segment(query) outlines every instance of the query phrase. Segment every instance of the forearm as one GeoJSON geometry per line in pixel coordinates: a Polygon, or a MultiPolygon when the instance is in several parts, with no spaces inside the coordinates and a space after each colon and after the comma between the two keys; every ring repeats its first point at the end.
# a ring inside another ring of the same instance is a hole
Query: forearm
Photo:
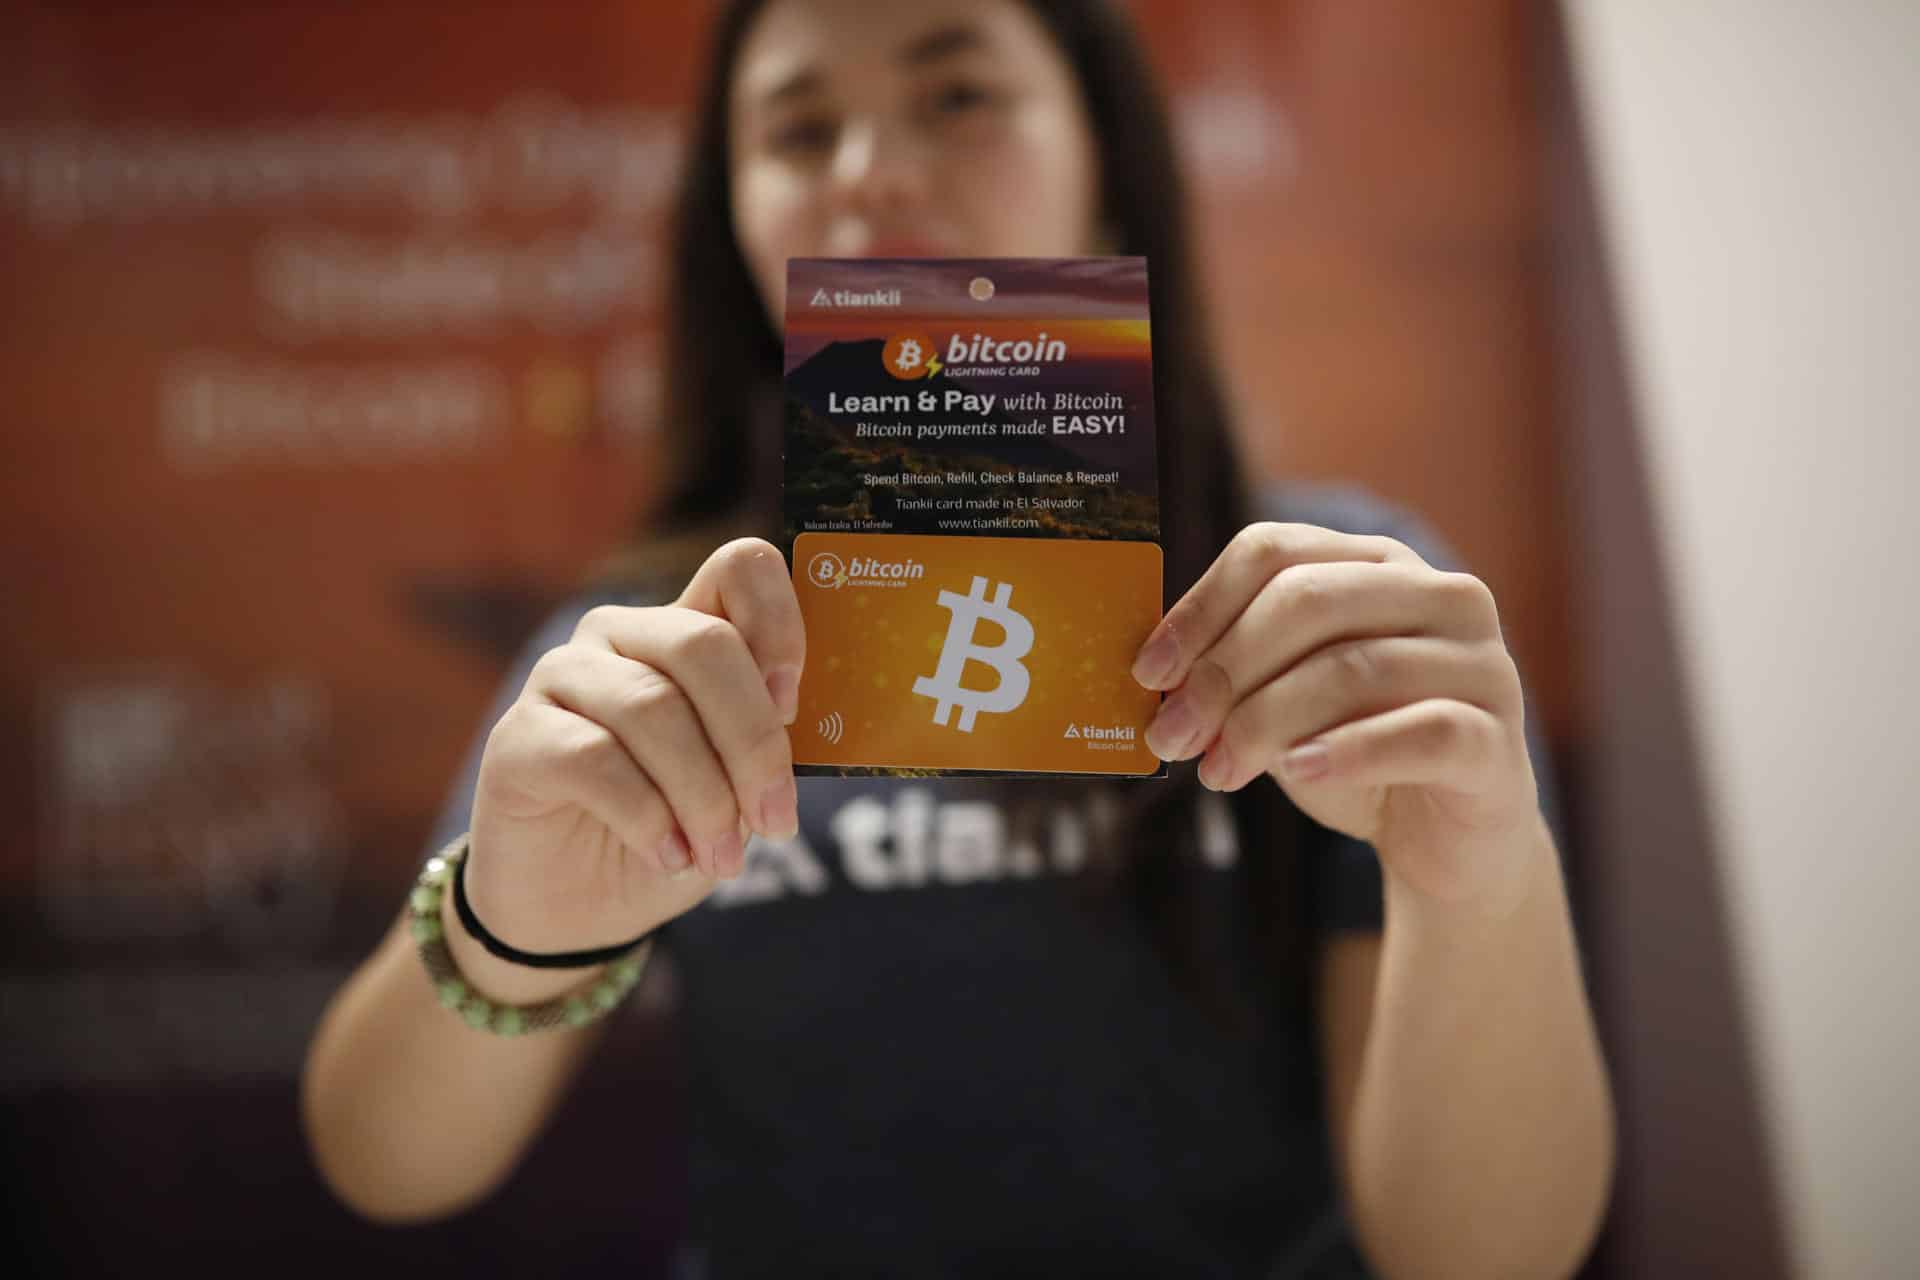
{"type": "Polygon", "coordinates": [[[1586,1252],[1605,1208],[1613,1161],[1613,1120],[1609,1088],[1582,980],[1559,864],[1547,827],[1539,823],[1524,896],[1502,917],[1432,903],[1387,877],[1385,937],[1370,1029],[1351,1117],[1345,1181],[1356,1230],[1375,1265],[1389,1276],[1556,1276],[1571,1273],[1586,1252]]]}
{"type": "MultiPolygon", "coordinates": [[[[452,1214],[486,1195],[506,1177],[561,1098],[606,1025],[604,1019],[587,1026],[506,1038],[473,1028],[437,1002],[403,915],[370,958],[329,1004],[309,1049],[302,1082],[302,1113],[311,1150],[322,1175],[341,1200],[368,1218],[412,1222],[452,1214]]],[[[539,971],[517,968],[489,955],[463,933],[448,901],[441,914],[456,964],[475,988],[497,999],[528,1004],[590,983],[600,970],[539,971]]]]}

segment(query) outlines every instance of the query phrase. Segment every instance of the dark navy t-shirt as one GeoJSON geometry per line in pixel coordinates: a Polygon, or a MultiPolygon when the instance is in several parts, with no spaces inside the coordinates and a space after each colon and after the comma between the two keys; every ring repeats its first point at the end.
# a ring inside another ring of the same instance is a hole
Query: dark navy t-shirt
{"type": "MultiPolygon", "coordinates": [[[[1050,1275],[1363,1276],[1336,1200],[1315,1076],[1313,1028],[1278,1020],[1259,1038],[1228,1028],[1173,979],[1141,913],[1101,905],[1082,883],[1090,864],[1120,836],[1111,790],[1048,782],[1061,799],[1017,831],[982,779],[800,779],[800,833],[790,841],[751,840],[744,873],[661,933],[676,975],[692,1124],[692,1236],[682,1254],[688,1275],[1050,1275]]],[[[1305,822],[1309,920],[1321,931],[1381,928],[1381,874],[1370,846],[1305,822]]],[[[1203,870],[1192,897],[1201,927],[1228,940],[1247,937],[1258,908],[1227,804],[1207,793],[1196,817],[1203,870]]],[[[1270,494],[1266,516],[1400,538],[1437,567],[1461,568],[1450,550],[1417,521],[1355,490],[1291,487],[1270,494]]],[[[518,694],[536,657],[569,639],[578,617],[597,602],[648,603],[608,595],[577,599],[542,626],[503,685],[431,841],[436,849],[467,827],[485,732],[518,694]]],[[[1529,740],[1550,823],[1556,821],[1547,763],[1531,716],[1529,740]]]]}

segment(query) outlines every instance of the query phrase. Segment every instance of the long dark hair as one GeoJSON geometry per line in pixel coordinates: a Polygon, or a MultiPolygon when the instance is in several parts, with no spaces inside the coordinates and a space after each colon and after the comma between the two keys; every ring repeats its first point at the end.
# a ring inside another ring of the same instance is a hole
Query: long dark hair
{"type": "MultiPolygon", "coordinates": [[[[1077,75],[1099,151],[1104,216],[1121,253],[1146,257],[1151,278],[1151,312],[1167,604],[1185,592],[1248,518],[1249,505],[1201,310],[1189,247],[1188,212],[1164,101],[1142,50],[1125,16],[1107,0],[1026,0],[1077,75]]],[[[730,86],[743,40],[766,0],[735,0],[717,15],[673,225],[665,347],[666,413],[673,476],[659,519],[669,528],[685,528],[744,512],[771,529],[780,507],[777,431],[782,352],[733,231],[729,142],[730,86]]],[[[1126,847],[1114,861],[1116,879],[1141,906],[1178,977],[1228,1022],[1246,1025],[1249,1015],[1209,973],[1211,943],[1192,925],[1188,870],[1197,862],[1196,810],[1202,791],[1189,764],[1163,784],[1133,784],[1121,795],[1126,847]]],[[[1258,903],[1255,927],[1278,981],[1272,995],[1304,1002],[1310,973],[1296,853],[1299,814],[1274,788],[1262,782],[1232,798],[1234,818],[1258,903]]]]}

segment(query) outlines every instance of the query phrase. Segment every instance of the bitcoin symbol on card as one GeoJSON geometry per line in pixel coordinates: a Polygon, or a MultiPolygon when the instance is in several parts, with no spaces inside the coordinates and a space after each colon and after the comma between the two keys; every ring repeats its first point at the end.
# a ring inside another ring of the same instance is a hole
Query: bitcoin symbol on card
{"type": "Polygon", "coordinates": [[[915,380],[932,376],[940,367],[932,340],[921,333],[901,333],[888,338],[882,352],[883,363],[889,374],[899,380],[915,380]]]}
{"type": "Polygon", "coordinates": [[[956,705],[960,710],[958,731],[971,733],[978,712],[1005,713],[1020,707],[1030,688],[1030,674],[1021,660],[1032,648],[1035,633],[1030,619],[1010,607],[1011,583],[995,583],[993,598],[989,599],[987,578],[975,576],[967,596],[942,589],[937,602],[952,613],[935,674],[916,678],[913,693],[935,699],[934,724],[946,727],[956,705]],[[993,690],[973,690],[962,685],[961,678],[970,660],[993,667],[1000,679],[993,690]],[[996,624],[1004,632],[1000,643],[988,646],[975,641],[976,627],[982,619],[996,624]]]}

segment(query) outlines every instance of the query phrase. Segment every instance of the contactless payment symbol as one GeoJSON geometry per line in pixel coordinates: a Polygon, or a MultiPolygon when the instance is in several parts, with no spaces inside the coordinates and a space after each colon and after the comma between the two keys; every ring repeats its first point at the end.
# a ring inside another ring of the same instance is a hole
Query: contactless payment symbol
{"type": "Polygon", "coordinates": [[[932,340],[921,333],[902,333],[889,337],[883,349],[882,358],[888,373],[899,380],[911,380],[929,377],[941,368],[932,340]]]}
{"type": "Polygon", "coordinates": [[[1030,685],[1029,671],[1020,660],[1031,650],[1035,637],[1031,620],[1010,607],[1011,583],[996,583],[992,600],[987,598],[988,579],[974,576],[967,596],[942,589],[937,602],[952,614],[934,677],[919,676],[912,687],[915,694],[936,699],[933,722],[945,728],[956,705],[961,709],[957,730],[971,734],[978,712],[1005,713],[1017,709],[1026,699],[1030,685]],[[994,668],[1000,678],[997,688],[985,691],[964,688],[960,680],[969,661],[979,661],[994,668]],[[974,640],[977,623],[983,619],[996,623],[1004,633],[999,644],[983,646],[974,640]]]}

